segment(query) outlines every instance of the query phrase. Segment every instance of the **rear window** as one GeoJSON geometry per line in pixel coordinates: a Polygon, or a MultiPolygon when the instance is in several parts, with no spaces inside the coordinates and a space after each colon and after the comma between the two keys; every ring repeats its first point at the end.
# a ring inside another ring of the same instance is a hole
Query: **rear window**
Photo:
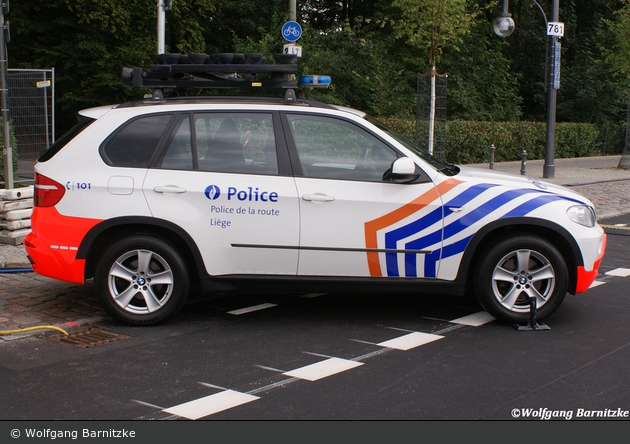
{"type": "Polygon", "coordinates": [[[66,145],[85,129],[95,120],[81,116],[79,119],[79,123],[72,128],[62,136],[51,146],[43,150],[40,156],[37,160],[39,162],[45,162],[49,160],[53,157],[66,145]]]}
{"type": "Polygon", "coordinates": [[[173,114],[161,114],[157,115],[143,116],[132,120],[121,127],[105,140],[101,148],[100,152],[103,159],[108,165],[122,167],[126,167],[147,168],[154,152],[173,114]]]}

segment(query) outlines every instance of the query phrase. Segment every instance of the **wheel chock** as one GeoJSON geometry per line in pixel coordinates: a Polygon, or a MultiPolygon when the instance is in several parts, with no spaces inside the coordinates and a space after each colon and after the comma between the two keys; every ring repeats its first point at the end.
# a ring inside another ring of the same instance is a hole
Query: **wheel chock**
{"type": "Polygon", "coordinates": [[[546,330],[550,330],[550,327],[545,324],[537,322],[536,318],[537,312],[537,306],[535,297],[530,297],[528,301],[530,309],[530,316],[527,325],[522,325],[514,324],[514,328],[519,331],[525,331],[546,330]]]}

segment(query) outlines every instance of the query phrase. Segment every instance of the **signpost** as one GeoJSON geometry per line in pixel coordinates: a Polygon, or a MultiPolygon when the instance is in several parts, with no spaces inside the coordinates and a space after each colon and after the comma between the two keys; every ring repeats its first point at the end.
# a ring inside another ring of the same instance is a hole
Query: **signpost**
{"type": "Polygon", "coordinates": [[[286,54],[296,54],[298,58],[302,56],[302,46],[297,45],[293,44],[285,44],[283,48],[283,53],[286,54]]]}
{"type": "Polygon", "coordinates": [[[555,166],[554,162],[556,115],[557,101],[557,93],[560,86],[560,52],[561,48],[559,40],[564,34],[564,24],[559,21],[559,0],[552,0],[552,14],[551,21],[547,21],[547,27],[546,32],[548,37],[551,41],[551,56],[553,59],[551,86],[547,91],[547,125],[545,149],[545,159],[543,167],[543,178],[555,178],[555,166]]]}
{"type": "Polygon", "coordinates": [[[298,40],[301,36],[302,32],[301,26],[297,22],[293,21],[288,21],[283,25],[282,30],[282,35],[286,40],[290,42],[294,42],[298,40]]]}
{"type": "Polygon", "coordinates": [[[561,55],[561,44],[557,39],[553,44],[553,49],[552,84],[553,89],[558,90],[560,87],[560,77],[561,55]]]}
{"type": "Polygon", "coordinates": [[[548,22],[547,25],[547,36],[563,37],[564,35],[564,23],[560,22],[548,22]]]}
{"type": "Polygon", "coordinates": [[[291,43],[285,44],[283,48],[283,54],[295,54],[299,57],[303,56],[302,55],[302,47],[294,44],[301,37],[302,33],[302,28],[297,22],[293,21],[287,21],[283,26],[281,31],[283,38],[291,43]]]}

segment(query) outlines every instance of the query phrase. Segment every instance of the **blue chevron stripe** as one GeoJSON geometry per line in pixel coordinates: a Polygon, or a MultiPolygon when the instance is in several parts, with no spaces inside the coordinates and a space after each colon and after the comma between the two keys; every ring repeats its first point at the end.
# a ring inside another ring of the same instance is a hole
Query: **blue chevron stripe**
{"type": "MultiPolygon", "coordinates": [[[[532,193],[539,195],[507,212],[502,218],[523,216],[545,204],[558,200],[566,200],[578,203],[584,203],[579,200],[554,194],[548,191],[535,189],[522,189],[520,190],[509,190],[498,195],[444,227],[443,238],[445,242],[489,214],[519,197],[532,193]]],[[[385,234],[385,247],[393,249],[397,248],[398,241],[417,233],[439,221],[445,208],[454,207],[462,207],[487,190],[499,185],[491,184],[479,184],[468,189],[453,198],[441,208],[435,209],[428,214],[404,226],[385,234]]],[[[463,252],[473,235],[444,247],[424,256],[424,277],[436,277],[436,263],[442,258],[446,258],[463,252]]],[[[440,243],[443,234],[440,229],[405,244],[405,249],[419,250],[440,243]]],[[[404,265],[404,276],[411,277],[417,277],[417,254],[405,254],[404,265]]],[[[397,253],[389,253],[385,255],[387,275],[394,277],[400,276],[397,253]]]]}
{"type": "MultiPolygon", "coordinates": [[[[441,206],[432,211],[427,215],[405,226],[391,232],[385,234],[385,247],[391,249],[397,249],[397,240],[406,237],[403,233],[409,235],[417,233],[443,219],[443,208],[441,206]]],[[[385,257],[388,276],[399,276],[397,257],[397,253],[387,253],[385,257]]],[[[441,242],[442,237],[442,228],[423,237],[426,242],[418,245],[422,245],[420,249],[432,244],[441,242]]],[[[411,256],[415,259],[415,254],[405,255],[411,256]]]]}
{"type": "Polygon", "coordinates": [[[541,196],[531,200],[518,207],[517,207],[502,217],[502,218],[523,216],[543,205],[556,200],[566,200],[578,203],[583,205],[583,202],[579,200],[567,197],[555,195],[548,195],[544,196],[541,196]]]}
{"type": "MultiPolygon", "coordinates": [[[[417,233],[443,219],[443,208],[441,207],[434,210],[428,214],[406,225],[385,234],[385,248],[392,249],[396,249],[398,241],[417,233]]],[[[459,207],[463,206],[487,190],[498,185],[485,183],[470,187],[452,199],[447,206],[454,206],[459,207]]],[[[414,248],[421,249],[433,244],[440,242],[442,237],[442,230],[440,229],[416,241],[414,248]]],[[[387,253],[385,257],[387,273],[388,276],[397,277],[399,276],[397,253],[387,253]]],[[[409,276],[408,272],[413,269],[411,276],[416,276],[415,254],[406,255],[405,262],[405,275],[409,276]]]]}
{"type": "MultiPolygon", "coordinates": [[[[488,214],[515,199],[525,194],[532,193],[539,193],[539,190],[529,189],[523,190],[509,190],[491,199],[472,211],[444,227],[444,241],[448,239],[464,230],[484,217],[488,214]]],[[[408,242],[405,246],[406,249],[422,249],[439,242],[433,235],[441,233],[435,232],[421,238],[408,242]]],[[[417,277],[417,256],[414,254],[409,254],[405,256],[405,276],[417,277]]],[[[458,199],[461,195],[448,202],[444,207],[460,207],[471,200],[458,199]]],[[[398,270],[391,267],[397,277],[398,270]]],[[[392,254],[394,258],[393,264],[398,264],[395,260],[396,255],[392,254]]],[[[425,269],[427,265],[427,257],[425,257],[425,269]]],[[[388,263],[388,273],[391,271],[388,263]]],[[[428,266],[434,269],[436,266],[428,266]]]]}
{"type": "MultiPolygon", "coordinates": [[[[436,277],[435,270],[437,261],[449,257],[462,253],[465,249],[469,241],[473,235],[449,245],[445,245],[442,249],[441,254],[432,254],[425,258],[425,277],[436,277]],[[430,275],[426,273],[432,273],[430,275]]],[[[548,194],[543,196],[536,197],[520,205],[504,215],[500,219],[523,216],[540,207],[548,203],[559,200],[565,200],[582,203],[575,199],[557,195],[548,194]]]]}
{"type": "MultiPolygon", "coordinates": [[[[385,236],[385,248],[396,248],[398,241],[417,233],[429,226],[438,221],[444,216],[441,208],[433,211],[427,215],[404,226],[388,232],[385,236]]],[[[451,200],[446,206],[454,206],[459,207],[463,206],[490,188],[497,186],[490,184],[480,184],[469,188],[451,200]]]]}

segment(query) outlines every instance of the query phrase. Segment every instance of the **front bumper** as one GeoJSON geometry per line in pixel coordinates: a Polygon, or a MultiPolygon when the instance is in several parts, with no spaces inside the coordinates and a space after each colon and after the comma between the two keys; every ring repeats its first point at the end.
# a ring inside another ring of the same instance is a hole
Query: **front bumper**
{"type": "Polygon", "coordinates": [[[586,271],[584,266],[577,266],[577,280],[576,285],[575,294],[581,293],[587,290],[591,285],[596,278],[598,274],[598,270],[604,255],[606,247],[607,239],[606,233],[603,233],[603,237],[602,246],[600,254],[594,263],[591,271],[586,271]]]}

